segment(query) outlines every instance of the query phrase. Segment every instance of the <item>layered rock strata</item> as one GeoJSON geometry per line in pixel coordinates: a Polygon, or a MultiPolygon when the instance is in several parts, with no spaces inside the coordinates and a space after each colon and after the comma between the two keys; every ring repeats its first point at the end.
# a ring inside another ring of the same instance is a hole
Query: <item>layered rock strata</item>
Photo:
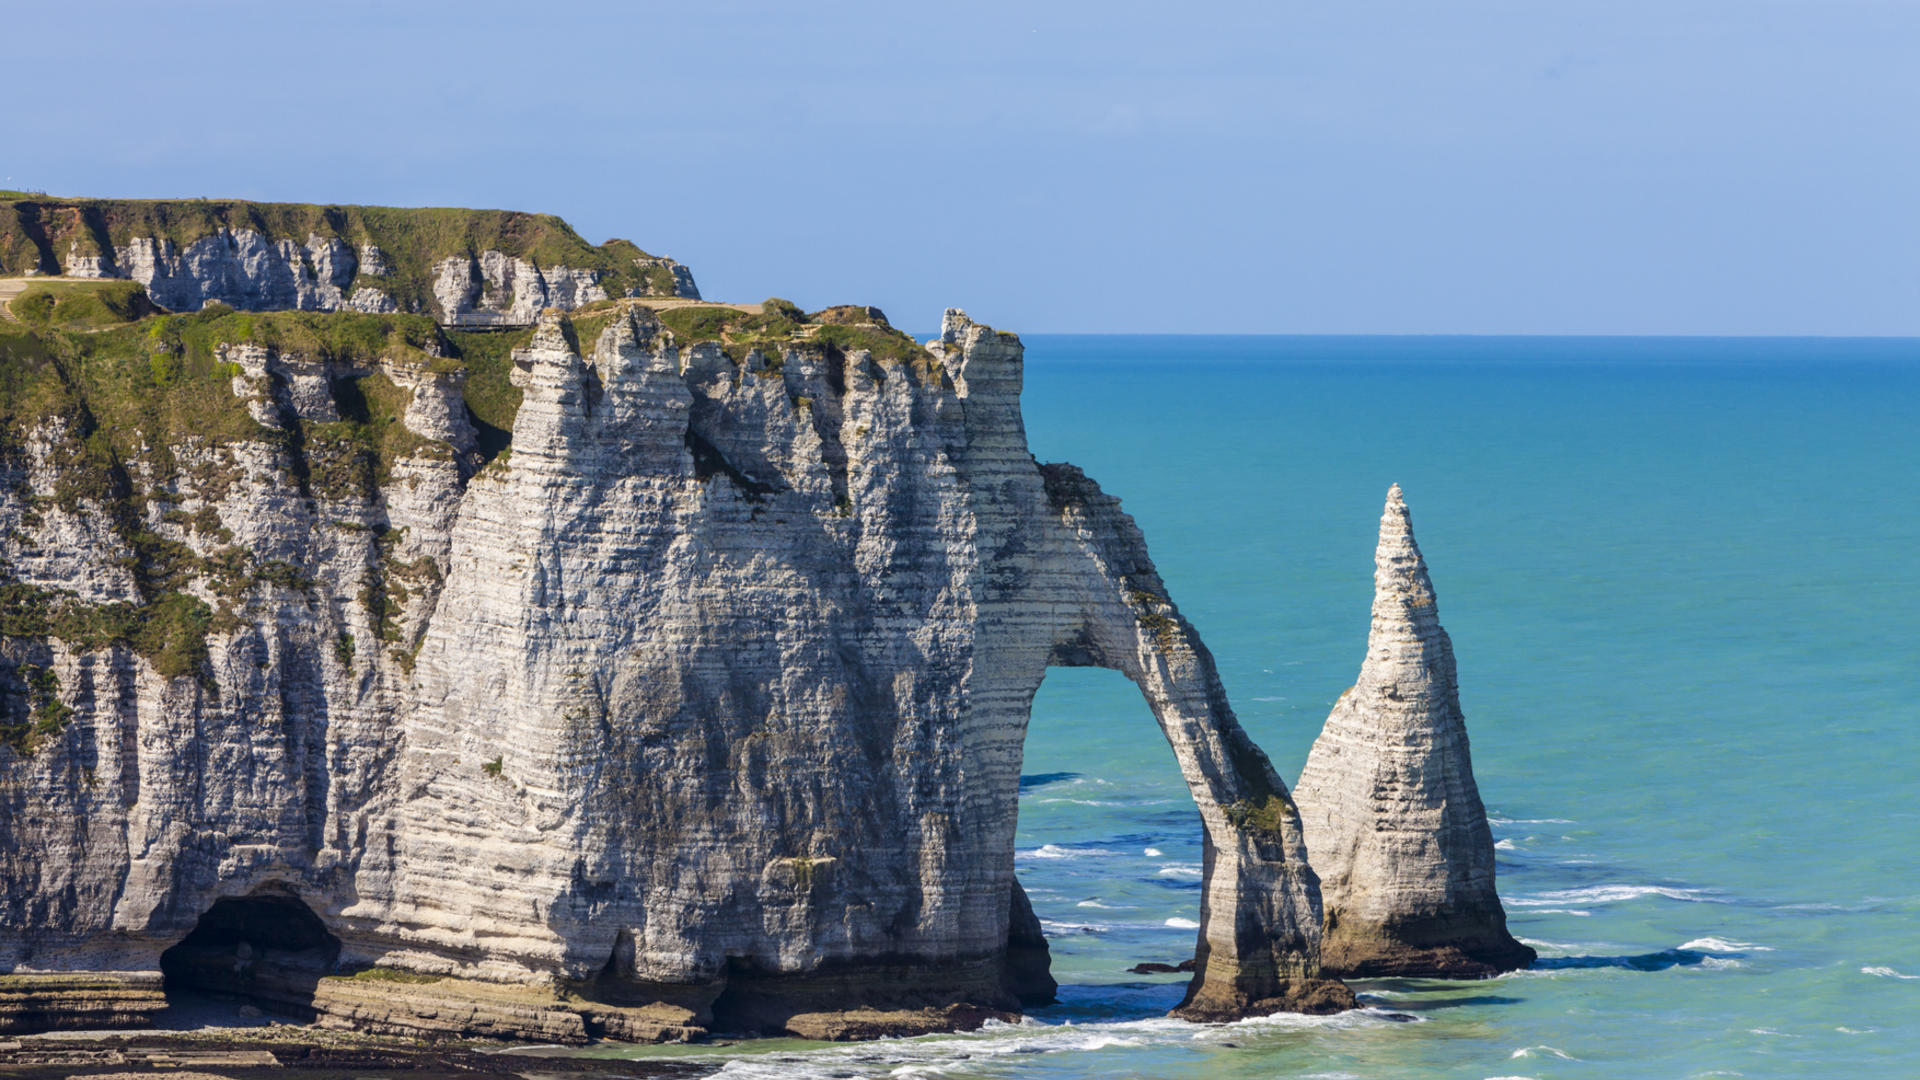
{"type": "Polygon", "coordinates": [[[220,345],[227,414],[114,442],[135,449],[94,476],[89,412],[51,411],[6,456],[0,520],[10,614],[0,664],[19,737],[0,754],[0,972],[167,972],[169,984],[235,992],[322,1020],[393,1032],[682,1040],[721,1030],[841,1037],[971,1026],[1052,994],[1039,927],[1014,878],[1013,843],[1023,739],[1031,701],[1049,665],[1111,666],[1138,683],[1182,767],[1205,830],[1205,878],[1196,972],[1179,1012],[1198,1019],[1351,1007],[1351,994],[1319,973],[1320,900],[1294,803],[1229,706],[1209,652],[1169,598],[1132,520],[1077,468],[1035,463],[1020,420],[1021,343],[950,311],[938,342],[897,352],[792,342],[743,350],[681,339],[631,303],[587,328],[551,311],[512,359],[512,446],[484,465],[459,400],[468,370],[419,348],[352,363],[267,340],[220,345]]]}
{"type": "Polygon", "coordinates": [[[449,327],[528,326],[548,306],[568,310],[611,297],[648,296],[700,298],[690,270],[673,260],[650,255],[622,240],[591,246],[556,218],[514,213],[175,200],[67,200],[32,198],[0,202],[0,276],[41,275],[130,279],[143,284],[153,302],[170,311],[196,311],[213,302],[248,311],[288,310],[426,313],[449,327]]]}
{"type": "Polygon", "coordinates": [[[1509,935],[1495,885],[1495,852],[1486,814],[1474,780],[1451,640],[1439,624],[1435,594],[1397,484],[1388,492],[1375,559],[1375,589],[1367,655],[1355,684],[1340,697],[1314,745],[1295,791],[1325,906],[1323,969],[1348,977],[1409,976],[1481,976],[1528,966],[1536,954],[1509,935]]]}

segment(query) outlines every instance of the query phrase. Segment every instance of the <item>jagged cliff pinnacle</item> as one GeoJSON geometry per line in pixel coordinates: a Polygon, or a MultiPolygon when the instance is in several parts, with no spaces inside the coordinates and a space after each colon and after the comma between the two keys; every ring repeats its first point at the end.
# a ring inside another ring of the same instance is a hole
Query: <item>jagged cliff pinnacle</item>
{"type": "Polygon", "coordinates": [[[1027,710],[1049,665],[1111,666],[1138,683],[1185,774],[1206,833],[1197,972],[1179,1012],[1200,1019],[1352,1006],[1352,994],[1319,974],[1320,898],[1288,791],[1235,719],[1206,648],[1170,599],[1130,518],[1075,467],[1035,463],[1020,419],[1021,342],[950,310],[938,341],[917,345],[868,308],[650,308],[645,300],[598,301],[516,331],[464,331],[453,315],[198,312],[68,333],[56,325],[67,299],[25,306],[40,331],[5,335],[0,672],[0,972],[0,1024],[87,1023],[150,1013],[165,985],[227,991],[369,1030],[674,1040],[727,1030],[839,1037],[970,1026],[1051,994],[1043,939],[1014,877],[1013,839],[1027,710]]]}
{"type": "Polygon", "coordinates": [[[1307,760],[1295,792],[1324,903],[1323,968],[1347,977],[1484,975],[1528,966],[1535,952],[1511,938],[1495,887],[1495,852],[1486,814],[1474,780],[1451,640],[1439,624],[1435,594],[1398,484],[1388,491],[1375,558],[1375,595],[1366,657],[1356,682],[1336,703],[1307,760]]]}

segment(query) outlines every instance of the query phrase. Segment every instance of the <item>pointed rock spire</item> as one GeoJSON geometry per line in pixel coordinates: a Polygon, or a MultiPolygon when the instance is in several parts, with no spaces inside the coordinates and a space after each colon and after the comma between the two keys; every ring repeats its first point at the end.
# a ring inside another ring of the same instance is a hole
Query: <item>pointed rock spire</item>
{"type": "Polygon", "coordinates": [[[1337,701],[1294,789],[1311,864],[1320,877],[1324,906],[1323,971],[1334,976],[1479,976],[1525,967],[1536,954],[1510,937],[1495,886],[1495,855],[1486,813],[1474,782],[1451,642],[1438,620],[1435,594],[1398,484],[1388,492],[1375,559],[1375,594],[1367,656],[1354,686],[1337,701]]]}

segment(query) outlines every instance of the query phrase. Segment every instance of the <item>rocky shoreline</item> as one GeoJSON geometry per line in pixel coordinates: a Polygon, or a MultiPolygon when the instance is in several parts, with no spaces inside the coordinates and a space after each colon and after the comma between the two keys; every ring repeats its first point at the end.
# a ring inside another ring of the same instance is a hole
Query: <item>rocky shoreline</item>
{"type": "Polygon", "coordinates": [[[0,1040],[0,1078],[7,1080],[68,1080],[73,1077],[106,1080],[152,1076],[184,1080],[267,1080],[291,1076],[312,1080],[369,1080],[389,1076],[420,1080],[689,1080],[716,1073],[719,1063],[630,1060],[558,1055],[528,1047],[507,1051],[502,1044],[466,1041],[429,1042],[289,1025],[158,1033],[76,1032],[22,1036],[0,1040]]]}

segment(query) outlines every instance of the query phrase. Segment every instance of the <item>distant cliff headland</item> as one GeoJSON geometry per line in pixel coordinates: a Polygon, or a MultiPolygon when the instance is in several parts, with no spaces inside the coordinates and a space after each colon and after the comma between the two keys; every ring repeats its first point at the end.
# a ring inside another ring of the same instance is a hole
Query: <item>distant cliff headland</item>
{"type": "Polygon", "coordinates": [[[916,343],[873,308],[703,302],[686,268],[620,240],[591,246],[557,218],[508,212],[20,196],[0,203],[0,873],[0,1030],[142,1024],[177,993],[226,993],[327,1024],[395,1033],[674,1040],[727,1031],[841,1038],[971,1027],[1053,998],[1045,936],[1014,875],[1013,840],[1027,711],[1049,665],[1109,666],[1138,684],[1180,764],[1205,832],[1205,884],[1193,979],[1177,1014],[1196,1020],[1353,1007],[1353,994],[1322,968],[1322,936],[1338,943],[1336,973],[1484,974],[1529,962],[1505,932],[1444,638],[1397,490],[1383,526],[1375,650],[1317,750],[1311,837],[1285,785],[1237,721],[1202,640],[1174,603],[1130,517],[1077,468],[1033,459],[1021,418],[1022,342],[949,309],[937,340],[916,343]],[[1340,865],[1338,910],[1326,911],[1313,864],[1340,865]],[[1415,860],[1364,849],[1389,832],[1415,860]],[[1391,789],[1393,822],[1368,820],[1391,789]]]}
{"type": "Polygon", "coordinates": [[[613,297],[700,297],[690,272],[674,260],[651,256],[626,240],[590,245],[558,217],[507,211],[330,206],[215,200],[54,199],[0,191],[0,276],[42,275],[136,280],[154,303],[171,311],[194,311],[210,301],[249,311],[286,310],[424,314],[447,326],[529,325],[546,306],[568,309],[613,297]]]}

